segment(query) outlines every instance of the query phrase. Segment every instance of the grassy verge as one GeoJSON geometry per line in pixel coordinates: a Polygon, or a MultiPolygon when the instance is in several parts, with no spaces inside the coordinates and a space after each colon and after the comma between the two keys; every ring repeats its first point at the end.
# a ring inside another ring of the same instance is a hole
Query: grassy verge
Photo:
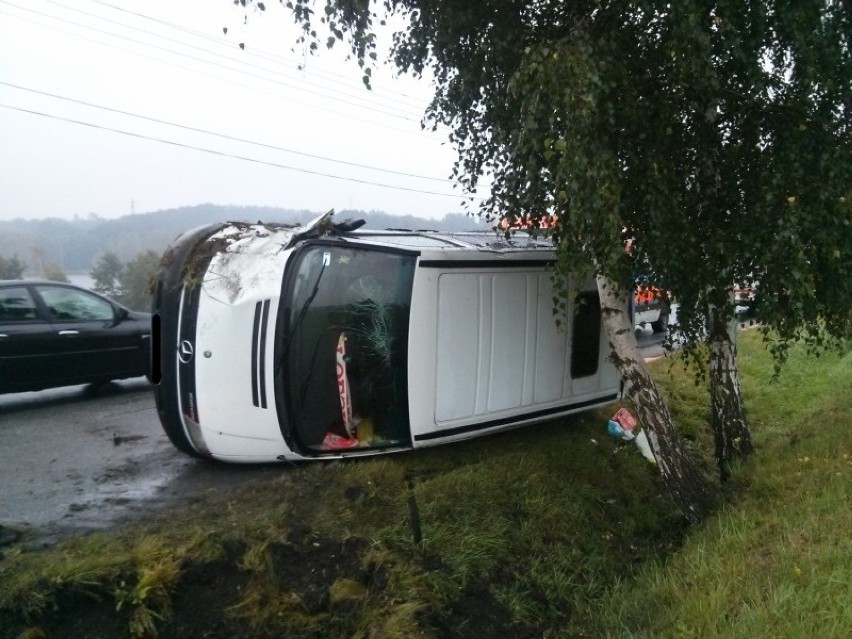
{"type": "MultiPolygon", "coordinates": [[[[661,490],[656,474],[634,447],[605,436],[606,411],[429,451],[348,463],[285,468],[277,479],[211,498],[161,519],[105,534],[93,534],[44,551],[8,550],[0,565],[0,630],[12,638],[28,627],[30,635],[85,636],[76,631],[85,626],[104,636],[302,636],[311,637],[744,636],[847,636],[851,627],[852,557],[850,504],[852,356],[809,359],[796,352],[778,382],[770,383],[772,363],[755,334],[745,334],[741,344],[744,392],[758,450],[752,462],[737,470],[726,507],[702,526],[689,530],[661,490]]],[[[683,371],[659,361],[654,369],[694,450],[708,451],[706,395],[683,371]]],[[[713,462],[705,455],[701,460],[712,473],[713,462]]]]}
{"type": "Polygon", "coordinates": [[[800,351],[794,353],[778,380],[771,383],[772,363],[753,334],[743,343],[743,387],[757,451],[752,461],[739,470],[736,480],[745,490],[704,525],[690,533],[681,549],[670,557],[648,562],[634,579],[620,582],[598,602],[597,617],[601,634],[628,637],[847,637],[852,635],[852,433],[852,356],[808,358],[800,351]]]}

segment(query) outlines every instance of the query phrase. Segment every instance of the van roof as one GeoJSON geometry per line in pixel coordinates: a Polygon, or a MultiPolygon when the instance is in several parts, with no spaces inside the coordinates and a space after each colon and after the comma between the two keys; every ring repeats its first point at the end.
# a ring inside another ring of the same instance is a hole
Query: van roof
{"type": "Polygon", "coordinates": [[[484,231],[454,232],[424,231],[411,231],[392,229],[383,231],[363,229],[340,235],[346,239],[368,244],[414,249],[419,251],[456,252],[473,251],[507,253],[554,251],[555,245],[550,238],[539,236],[535,237],[525,232],[516,232],[507,239],[503,233],[484,231]]]}

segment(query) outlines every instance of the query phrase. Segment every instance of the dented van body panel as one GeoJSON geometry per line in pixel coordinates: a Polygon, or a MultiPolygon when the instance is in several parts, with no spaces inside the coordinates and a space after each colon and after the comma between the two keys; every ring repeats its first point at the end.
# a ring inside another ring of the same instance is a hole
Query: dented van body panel
{"type": "Polygon", "coordinates": [[[618,376],[610,361],[593,279],[581,276],[570,282],[572,294],[562,328],[555,324],[551,275],[554,253],[551,243],[519,233],[510,241],[494,234],[356,230],[325,215],[304,226],[223,224],[190,231],[176,240],[163,259],[155,292],[159,377],[156,392],[160,420],[174,445],[192,455],[236,462],[294,461],[379,454],[451,442],[564,415],[615,401],[621,392],[618,376]]]}

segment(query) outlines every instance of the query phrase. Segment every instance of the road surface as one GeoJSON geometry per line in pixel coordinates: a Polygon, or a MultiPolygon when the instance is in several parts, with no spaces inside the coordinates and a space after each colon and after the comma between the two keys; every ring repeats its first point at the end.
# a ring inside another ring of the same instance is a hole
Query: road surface
{"type": "Polygon", "coordinates": [[[0,524],[4,529],[0,539],[14,536],[12,531],[28,533],[45,544],[81,530],[105,528],[181,501],[199,498],[205,491],[234,485],[252,478],[283,472],[284,466],[230,466],[193,459],[174,449],[162,431],[156,412],[152,386],[143,378],[114,383],[95,392],[83,385],[30,393],[0,395],[0,524]]]}

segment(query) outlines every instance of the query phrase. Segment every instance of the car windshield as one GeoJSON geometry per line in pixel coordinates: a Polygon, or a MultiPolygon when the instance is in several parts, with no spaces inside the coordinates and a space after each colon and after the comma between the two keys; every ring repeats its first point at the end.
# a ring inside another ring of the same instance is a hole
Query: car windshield
{"type": "Polygon", "coordinates": [[[284,332],[279,335],[278,351],[282,360],[284,397],[291,437],[307,452],[338,451],[345,448],[365,448],[397,445],[408,441],[407,368],[408,321],[415,256],[385,251],[315,244],[303,250],[288,273],[286,291],[290,291],[290,300],[285,305],[284,332]]]}

